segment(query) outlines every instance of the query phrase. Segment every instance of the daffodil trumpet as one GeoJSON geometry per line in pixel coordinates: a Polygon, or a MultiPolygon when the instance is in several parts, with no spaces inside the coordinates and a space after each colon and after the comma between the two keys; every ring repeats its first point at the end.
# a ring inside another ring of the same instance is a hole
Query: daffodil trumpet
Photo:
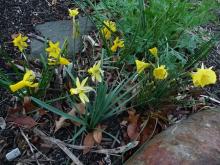
{"type": "Polygon", "coordinates": [[[166,68],[165,67],[167,66],[163,65],[160,65],[162,66],[159,66],[153,70],[153,75],[155,79],[162,80],[166,79],[168,75],[168,72],[166,68]]]}
{"type": "Polygon", "coordinates": [[[34,83],[33,81],[35,80],[35,75],[33,71],[32,70],[28,70],[24,75],[23,79],[15,84],[9,86],[12,92],[16,92],[16,91],[21,89],[25,87],[37,87],[38,85],[38,83],[34,83]]]}
{"type": "Polygon", "coordinates": [[[101,68],[101,62],[100,60],[97,64],[93,65],[94,66],[88,69],[88,73],[92,76],[92,81],[95,82],[95,81],[100,82],[102,81],[102,77],[104,76],[104,72],[101,68]]]}
{"type": "Polygon", "coordinates": [[[49,46],[50,47],[46,48],[46,50],[48,53],[48,65],[55,65],[59,64],[64,65],[68,65],[70,63],[66,58],[62,57],[61,56],[61,50],[59,46],[60,43],[58,42],[54,43],[51,41],[49,41],[49,46]]]}
{"type": "Polygon", "coordinates": [[[197,72],[195,72],[191,74],[193,83],[195,87],[203,87],[211,84],[215,84],[217,80],[217,78],[216,74],[212,69],[212,67],[208,68],[206,68],[205,69],[204,64],[202,64],[201,68],[197,68],[197,72]]]}

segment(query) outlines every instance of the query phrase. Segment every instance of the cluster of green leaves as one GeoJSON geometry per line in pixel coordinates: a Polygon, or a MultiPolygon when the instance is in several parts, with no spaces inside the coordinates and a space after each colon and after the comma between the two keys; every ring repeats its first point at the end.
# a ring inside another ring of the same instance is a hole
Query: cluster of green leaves
{"type": "Polygon", "coordinates": [[[205,36],[209,35],[205,32],[197,31],[198,27],[216,19],[215,9],[219,8],[219,4],[214,0],[206,0],[192,1],[188,0],[184,1],[180,0],[151,0],[147,1],[141,0],[123,0],[119,1],[115,0],[104,0],[98,3],[93,3],[89,0],[84,0],[84,5],[86,4],[92,6],[94,10],[93,16],[98,28],[103,28],[103,20],[111,20],[117,23],[117,32],[112,34],[115,36],[121,35],[125,42],[125,48],[119,52],[120,58],[120,64],[125,62],[133,65],[135,59],[145,59],[145,61],[150,62],[156,67],[159,65],[165,65],[168,69],[169,75],[167,79],[160,81],[155,80],[151,73],[153,68],[150,69],[141,77],[145,79],[140,87],[142,92],[138,95],[136,100],[137,104],[154,106],[178,93],[178,87],[183,87],[189,84],[189,80],[190,74],[186,72],[194,67],[207,56],[215,43],[217,37],[208,36],[213,39],[204,40],[205,36]],[[149,49],[153,47],[157,47],[159,51],[159,59],[155,60],[150,54],[149,49]]]}
{"type": "MultiPolygon", "coordinates": [[[[127,86],[134,77],[134,75],[132,76],[126,80],[125,79],[117,85],[116,84],[114,85],[109,89],[108,85],[104,82],[99,83],[95,89],[96,93],[92,97],[95,99],[91,99],[89,103],[85,105],[85,113],[80,115],[81,116],[71,116],[52,106],[45,102],[48,102],[46,101],[42,101],[32,96],[32,100],[41,107],[42,107],[54,113],[62,116],[73,121],[80,123],[80,124],[84,129],[89,130],[94,130],[97,126],[99,124],[105,120],[115,115],[117,115],[126,110],[126,104],[134,98],[138,93],[138,91],[132,94],[131,93],[138,85],[138,83],[127,90],[126,88],[127,86]]],[[[76,106],[76,101],[67,94],[66,98],[68,98],[70,107],[74,107],[79,111],[76,106]]]]}
{"type": "MultiPolygon", "coordinates": [[[[195,37],[195,36],[189,36],[188,30],[199,25],[206,23],[216,18],[212,11],[219,6],[216,1],[212,0],[204,0],[194,3],[189,1],[171,0],[151,0],[147,1],[147,5],[143,0],[124,0],[120,1],[112,0],[104,0],[95,6],[95,15],[101,17],[102,20],[107,19],[114,20],[117,24],[118,29],[123,33],[126,47],[124,51],[125,56],[129,55],[134,55],[148,51],[148,49],[155,46],[161,49],[166,48],[167,41],[174,49],[177,45],[180,49],[183,44],[183,38],[189,37],[191,38],[195,37]]],[[[186,45],[186,44],[193,41],[193,44],[198,44],[202,41],[200,37],[196,36],[196,39],[187,39],[187,43],[186,42],[183,49],[192,49],[192,44],[186,45]]]]}

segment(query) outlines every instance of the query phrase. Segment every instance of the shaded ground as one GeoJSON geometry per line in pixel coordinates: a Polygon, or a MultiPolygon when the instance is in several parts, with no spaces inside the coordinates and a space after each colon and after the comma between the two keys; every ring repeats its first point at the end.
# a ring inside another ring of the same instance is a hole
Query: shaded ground
{"type": "Polygon", "coordinates": [[[0,0],[0,27],[1,31],[0,34],[1,44],[5,48],[9,51],[14,49],[7,49],[7,48],[11,46],[10,42],[11,40],[11,35],[12,35],[19,32],[26,34],[27,34],[34,31],[34,26],[37,24],[42,23],[47,21],[68,19],[68,8],[72,7],[73,5],[73,1],[69,0],[64,0],[58,1],[58,3],[54,6],[51,5],[51,0],[13,0],[7,1],[9,0],[0,0]]]}

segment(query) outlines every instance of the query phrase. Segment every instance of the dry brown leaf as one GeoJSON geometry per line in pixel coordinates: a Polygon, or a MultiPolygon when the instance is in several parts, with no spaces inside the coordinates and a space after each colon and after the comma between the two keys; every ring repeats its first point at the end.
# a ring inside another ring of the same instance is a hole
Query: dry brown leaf
{"type": "Polygon", "coordinates": [[[128,113],[129,114],[128,119],[129,124],[130,123],[137,124],[138,123],[139,115],[138,113],[137,115],[135,110],[129,110],[128,113]]]}
{"type": "Polygon", "coordinates": [[[88,133],[84,139],[83,145],[85,146],[89,146],[83,150],[83,154],[84,154],[88,153],[95,143],[95,140],[93,136],[93,133],[88,133]]]}
{"type": "Polygon", "coordinates": [[[138,129],[136,124],[129,124],[127,128],[127,133],[130,139],[133,140],[134,140],[138,137],[139,133],[138,129]]]}
{"type": "Polygon", "coordinates": [[[31,98],[29,96],[25,96],[23,102],[23,109],[24,109],[26,113],[30,112],[34,110],[36,110],[36,106],[33,105],[31,101],[31,98]]]}
{"type": "Polygon", "coordinates": [[[35,120],[29,116],[23,116],[25,115],[21,116],[17,116],[12,114],[8,116],[6,120],[8,121],[6,122],[12,122],[20,126],[22,126],[26,128],[30,128],[29,129],[37,125],[39,123],[35,122],[35,120]]]}
{"type": "Polygon", "coordinates": [[[138,113],[137,115],[135,110],[129,110],[128,112],[129,116],[128,117],[128,121],[129,123],[127,127],[127,131],[128,137],[132,140],[136,140],[137,136],[138,138],[139,132],[139,127],[138,122],[139,118],[139,114],[138,113]]]}
{"type": "MultiPolygon", "coordinates": [[[[61,118],[57,121],[55,121],[55,128],[54,132],[58,131],[64,124],[66,120],[67,119],[63,117],[59,117],[61,118]]],[[[75,116],[75,109],[72,109],[68,114],[72,116],[75,116]]]]}
{"type": "Polygon", "coordinates": [[[98,125],[96,130],[93,131],[93,137],[96,143],[100,144],[102,139],[102,132],[101,127],[102,126],[98,125]]]}
{"type": "MultiPolygon", "coordinates": [[[[67,113],[70,114],[68,115],[75,116],[76,115],[76,111],[79,110],[80,114],[81,113],[85,112],[85,106],[81,103],[76,105],[77,108],[73,107],[71,111],[67,113]]],[[[55,131],[54,132],[58,131],[60,128],[64,126],[65,122],[67,119],[63,117],[59,117],[61,118],[57,121],[55,121],[55,131]]],[[[79,125],[79,123],[73,122],[75,125],[79,125]]]]}
{"type": "Polygon", "coordinates": [[[85,114],[86,110],[85,112],[85,104],[81,103],[80,103],[76,105],[78,106],[77,107],[76,112],[80,114],[80,115],[85,114]]]}
{"type": "Polygon", "coordinates": [[[156,133],[154,132],[158,133],[158,132],[157,128],[155,131],[155,128],[156,124],[157,124],[155,119],[151,118],[150,118],[140,135],[140,144],[144,144],[144,142],[150,139],[153,135],[154,134],[156,133]]]}

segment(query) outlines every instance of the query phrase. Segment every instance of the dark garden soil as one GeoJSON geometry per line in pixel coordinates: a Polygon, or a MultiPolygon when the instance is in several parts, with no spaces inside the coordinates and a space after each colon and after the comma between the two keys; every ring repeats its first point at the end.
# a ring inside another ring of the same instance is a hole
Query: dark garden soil
{"type": "MultiPolygon", "coordinates": [[[[20,55],[11,43],[13,34],[21,33],[26,35],[30,33],[38,34],[39,33],[33,30],[35,25],[49,21],[70,19],[68,16],[68,8],[74,7],[73,0],[58,0],[57,5],[52,5],[50,0],[0,0],[0,46],[5,52],[11,56],[19,59],[20,55]]],[[[19,162],[25,164],[46,164],[59,165],[72,164],[70,158],[57,146],[52,146],[46,143],[29,128],[19,127],[14,125],[13,122],[9,122],[4,130],[0,130],[0,165],[15,164],[19,162]],[[17,147],[21,150],[21,156],[12,162],[6,160],[5,156],[8,152],[17,147]],[[33,156],[30,147],[22,134],[22,132],[27,136],[29,140],[36,148],[35,153],[41,153],[43,154],[33,156]]],[[[158,113],[152,113],[148,124],[149,128],[145,129],[141,141],[150,139],[155,134],[160,132],[179,120],[185,118],[192,113],[203,109],[204,105],[200,99],[201,103],[195,107],[185,108],[167,105],[162,108],[162,112],[158,113]],[[169,116],[169,118],[174,123],[165,121],[161,116],[169,116]]],[[[58,116],[51,113],[47,113],[40,116],[32,116],[38,124],[37,128],[46,134],[47,136],[56,138],[67,143],[72,143],[79,146],[82,145],[83,137],[76,138],[74,143],[70,140],[74,137],[76,131],[70,122],[64,127],[54,133],[55,120],[57,120],[58,116]]],[[[127,113],[122,115],[118,118],[112,118],[102,124],[106,128],[105,131],[115,136],[121,143],[119,145],[115,139],[103,134],[102,142],[98,145],[96,149],[106,148],[107,149],[114,148],[125,145],[129,142],[129,138],[126,135],[126,127],[122,121],[129,115],[127,113]]],[[[119,165],[132,154],[132,150],[122,156],[110,156],[106,154],[91,153],[83,154],[82,150],[68,148],[77,156],[84,165],[91,165],[114,164],[119,165]]],[[[22,105],[18,104],[15,108],[16,99],[3,89],[0,88],[0,117],[6,118],[11,111],[23,111],[22,105]]],[[[209,66],[213,66],[220,76],[220,44],[213,51],[209,59],[205,62],[209,66]]],[[[206,92],[214,93],[216,97],[220,99],[220,87],[219,84],[208,89],[206,92]]],[[[0,65],[10,73],[10,68],[4,62],[0,55],[0,65]]],[[[211,26],[206,28],[216,33],[219,33],[220,27],[211,26]]],[[[145,112],[140,116],[142,121],[146,120],[149,112],[145,112]]],[[[201,90],[194,94],[195,98],[201,94],[201,90]]],[[[65,105],[55,105],[56,107],[63,106],[65,110],[65,105]]],[[[187,100],[193,99],[191,97],[184,98],[187,100]]]]}

